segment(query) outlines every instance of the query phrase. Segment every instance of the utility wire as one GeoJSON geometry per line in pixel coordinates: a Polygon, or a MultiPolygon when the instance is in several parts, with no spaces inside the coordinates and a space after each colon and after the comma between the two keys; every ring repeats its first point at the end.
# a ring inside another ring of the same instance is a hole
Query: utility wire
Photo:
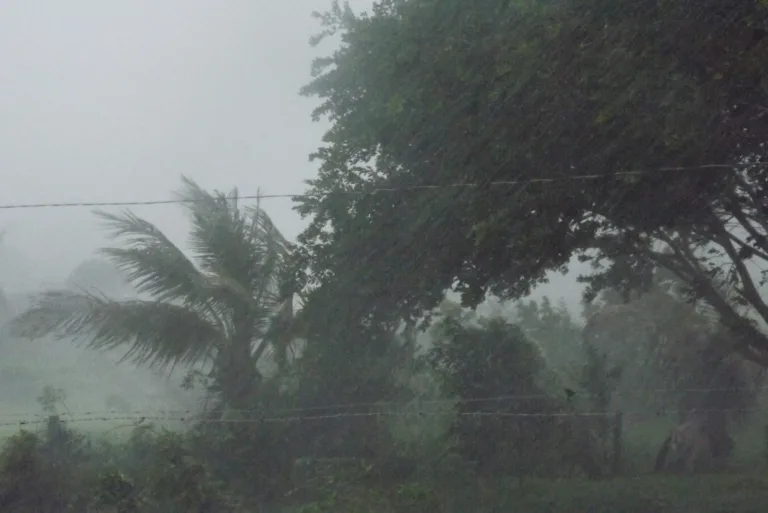
{"type": "MultiPolygon", "coordinates": [[[[340,195],[344,196],[349,195],[361,196],[382,193],[393,193],[410,191],[429,190],[517,186],[527,184],[595,180],[604,178],[615,177],[645,176],[657,173],[665,173],[699,171],[723,169],[728,170],[750,167],[768,167],[768,162],[761,162],[742,165],[726,164],[707,164],[695,166],[685,166],[665,167],[652,170],[642,170],[592,174],[570,175],[514,180],[502,180],[483,183],[469,182],[463,183],[431,184],[397,187],[375,187],[365,191],[341,191],[319,195],[302,193],[257,194],[243,195],[237,196],[238,200],[255,200],[285,198],[295,199],[300,198],[315,198],[319,196],[340,195]]],[[[110,201],[56,202],[22,203],[0,204],[0,210],[55,208],[92,207],[147,206],[189,203],[193,203],[202,200],[184,199],[177,199],[110,201]]]]}
{"type": "MultiPolygon", "coordinates": [[[[409,408],[408,404],[416,404],[420,406],[447,406],[509,401],[517,401],[553,398],[553,394],[545,394],[515,394],[484,397],[448,399],[421,399],[408,403],[393,401],[385,401],[335,404],[298,408],[278,408],[271,411],[270,415],[300,414],[328,410],[341,410],[369,408],[409,408]]],[[[122,415],[137,416],[142,416],[146,414],[163,415],[169,414],[185,418],[194,417],[201,414],[200,410],[193,410],[189,409],[181,410],[155,408],[126,411],[106,410],[91,410],[87,411],[62,413],[63,417],[84,417],[122,415]]],[[[714,392],[731,392],[748,391],[752,392],[768,390],[768,386],[753,387],[688,388],[667,388],[649,389],[645,392],[656,394],[694,393],[703,394],[714,392]]],[[[25,413],[0,413],[0,418],[26,418],[49,417],[46,413],[35,414],[27,412],[25,413]]],[[[223,413],[227,412],[245,414],[265,414],[264,410],[245,409],[245,410],[230,409],[226,410],[206,410],[207,414],[223,413]]]]}

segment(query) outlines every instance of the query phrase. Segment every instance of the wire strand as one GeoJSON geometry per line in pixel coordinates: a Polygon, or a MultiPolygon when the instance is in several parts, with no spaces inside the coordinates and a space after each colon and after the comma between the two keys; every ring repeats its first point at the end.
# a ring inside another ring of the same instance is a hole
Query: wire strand
{"type": "MultiPolygon", "coordinates": [[[[297,414],[329,410],[343,410],[359,408],[375,408],[392,407],[407,408],[409,404],[416,403],[420,406],[450,406],[462,404],[474,404],[486,402],[496,402],[553,398],[553,394],[514,394],[484,397],[448,399],[424,399],[413,401],[409,403],[390,401],[331,404],[299,408],[279,408],[270,412],[271,415],[282,414],[297,414]]],[[[61,415],[74,416],[100,416],[125,415],[142,416],[146,414],[171,414],[184,417],[195,416],[205,413],[210,414],[230,412],[244,414],[264,413],[264,410],[248,409],[208,410],[204,412],[190,409],[178,409],[149,408],[125,411],[109,410],[89,410],[77,412],[68,412],[61,415]]],[[[705,388],[666,388],[650,389],[645,392],[657,394],[671,394],[724,392],[755,391],[768,390],[768,385],[757,387],[727,387],[705,388]]],[[[0,413],[0,418],[26,418],[49,417],[46,413],[15,412],[17,413],[0,413]]]]}
{"type": "Polygon", "coordinates": [[[481,411],[462,412],[450,411],[400,411],[354,412],[300,416],[257,416],[250,418],[208,418],[197,415],[174,416],[156,415],[121,415],[77,416],[62,414],[33,417],[12,421],[0,422],[0,427],[22,427],[49,423],[50,417],[57,417],[64,423],[129,421],[133,423],[124,427],[147,425],[152,421],[168,421],[213,424],[249,424],[284,423],[354,418],[365,418],[378,417],[382,418],[415,417],[415,418],[456,416],[463,417],[524,418],[569,418],[586,417],[611,418],[620,415],[625,418],[630,417],[646,417],[657,418],[672,414],[699,413],[729,413],[767,411],[768,407],[754,407],[749,408],[715,409],[670,409],[639,411],[631,411],[543,412],[523,412],[481,411]]]}
{"type": "MultiPolygon", "coordinates": [[[[237,196],[239,200],[246,200],[314,198],[321,196],[338,195],[345,196],[350,195],[361,196],[382,193],[393,193],[411,191],[448,189],[455,188],[474,188],[514,186],[528,184],[594,180],[612,177],[644,176],[657,173],[665,173],[699,171],[722,169],[727,170],[750,167],[768,167],[768,162],[760,162],[741,165],[729,164],[707,164],[695,166],[679,166],[665,167],[652,170],[620,171],[620,172],[557,176],[514,180],[501,180],[484,183],[470,182],[465,182],[442,184],[427,184],[398,187],[375,187],[365,191],[341,191],[319,195],[302,193],[254,194],[237,196]]],[[[174,199],[111,201],[53,202],[21,203],[0,204],[0,210],[55,208],[103,207],[140,206],[150,206],[174,204],[193,203],[202,200],[184,199],[174,199]]]]}

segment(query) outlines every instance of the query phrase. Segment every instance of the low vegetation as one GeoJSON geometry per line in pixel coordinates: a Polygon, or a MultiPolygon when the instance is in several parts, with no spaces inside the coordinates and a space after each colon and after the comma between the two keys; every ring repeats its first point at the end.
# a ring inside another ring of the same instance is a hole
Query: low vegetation
{"type": "Polygon", "coordinates": [[[285,511],[290,512],[424,512],[505,511],[527,513],[589,512],[624,513],[742,513],[763,511],[768,495],[768,479],[755,473],[731,473],[726,475],[617,477],[608,480],[528,478],[522,481],[511,475],[480,476],[456,460],[447,459],[427,472],[395,477],[370,461],[341,459],[296,460],[289,475],[266,496],[256,493],[265,483],[257,479],[236,484],[217,470],[231,466],[233,456],[226,454],[215,456],[200,448],[198,434],[181,435],[149,426],[135,427],[126,441],[109,443],[97,435],[84,435],[53,418],[40,431],[22,431],[6,440],[0,456],[0,503],[3,511],[23,513],[94,512],[148,513],[285,511]]]}

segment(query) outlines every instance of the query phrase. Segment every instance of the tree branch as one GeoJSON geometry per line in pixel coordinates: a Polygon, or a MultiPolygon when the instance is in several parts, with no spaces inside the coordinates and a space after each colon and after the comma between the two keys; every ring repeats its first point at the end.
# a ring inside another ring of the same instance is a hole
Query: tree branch
{"type": "Polygon", "coordinates": [[[746,213],[740,208],[738,199],[732,191],[729,194],[728,210],[739,223],[742,228],[753,238],[755,244],[765,253],[762,254],[768,254],[768,236],[759,232],[752,223],[746,213]]]}
{"type": "Polygon", "coordinates": [[[754,281],[742,259],[733,245],[728,233],[714,214],[711,214],[711,218],[709,224],[713,232],[714,242],[721,246],[729,257],[739,277],[741,284],[741,294],[746,301],[751,305],[764,320],[768,323],[768,305],[762,298],[754,283],[754,281]]]}
{"type": "Polygon", "coordinates": [[[677,243],[665,233],[659,232],[656,236],[668,245],[674,254],[666,254],[649,250],[648,255],[660,266],[665,268],[672,272],[691,287],[695,293],[709,303],[720,316],[722,324],[730,329],[737,339],[733,348],[745,357],[759,364],[764,361],[768,364],[768,337],[755,327],[749,319],[738,313],[716,287],[692,257],[690,250],[677,243]]]}

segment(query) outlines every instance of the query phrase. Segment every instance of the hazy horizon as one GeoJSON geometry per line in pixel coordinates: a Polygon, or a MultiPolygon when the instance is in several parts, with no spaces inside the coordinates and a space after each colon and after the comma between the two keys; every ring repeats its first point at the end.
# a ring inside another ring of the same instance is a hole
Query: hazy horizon
{"type": "MultiPolygon", "coordinates": [[[[306,0],[278,4],[237,0],[218,5],[202,0],[153,2],[103,3],[74,0],[66,3],[9,1],[0,6],[0,56],[5,64],[0,76],[0,148],[0,204],[94,201],[136,201],[166,199],[179,187],[181,174],[188,176],[204,187],[228,190],[236,186],[244,194],[301,192],[316,170],[307,157],[318,145],[326,125],[310,121],[314,101],[299,96],[299,88],[309,80],[311,60],[328,50],[312,49],[307,41],[320,27],[310,12],[329,6],[306,0]]],[[[7,232],[4,243],[20,252],[48,280],[63,276],[105,242],[90,208],[4,209],[0,215],[0,227],[7,232]]],[[[185,228],[181,210],[176,204],[131,208],[183,243],[185,228]]],[[[293,238],[303,226],[289,199],[273,199],[264,204],[286,235],[293,238]]]]}

